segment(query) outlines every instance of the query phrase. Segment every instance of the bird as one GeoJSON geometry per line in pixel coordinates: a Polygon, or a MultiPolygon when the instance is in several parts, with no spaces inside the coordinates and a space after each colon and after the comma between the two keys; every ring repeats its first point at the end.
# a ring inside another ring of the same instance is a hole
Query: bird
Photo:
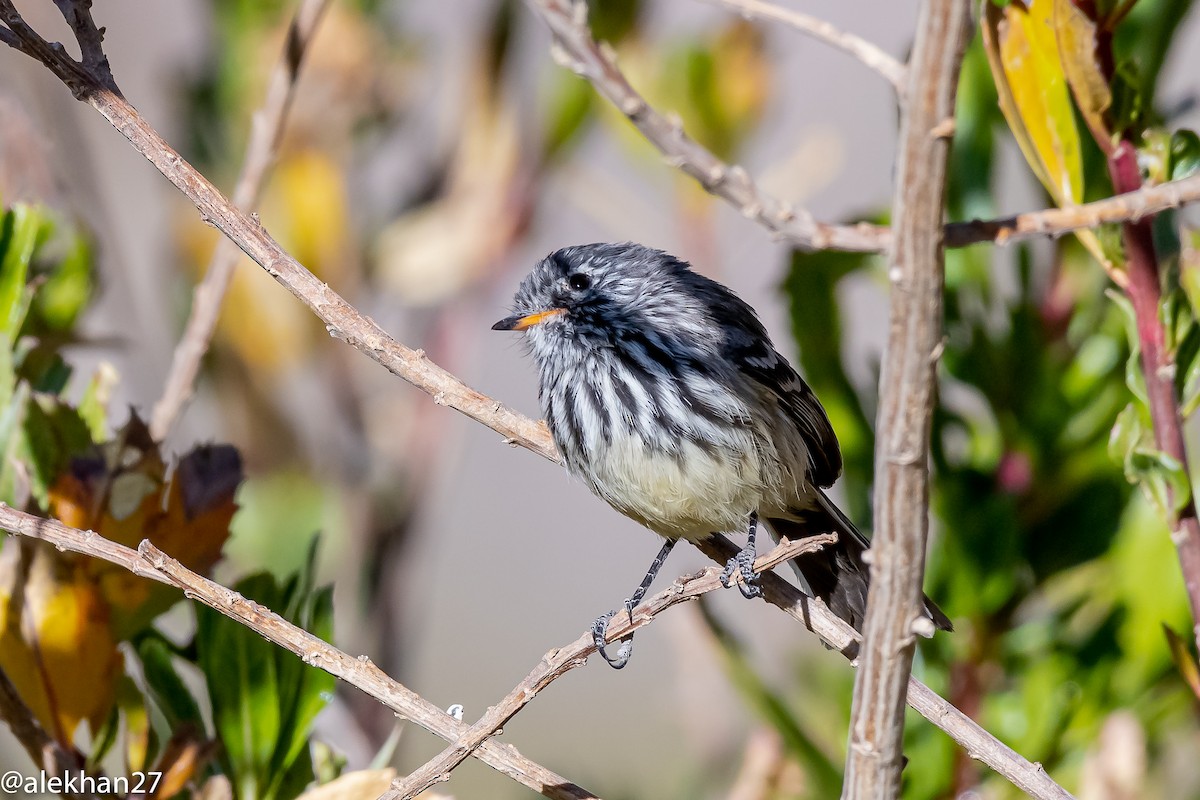
{"type": "MultiPolygon", "coordinates": [[[[776,535],[794,540],[817,532],[836,531],[837,544],[791,561],[804,592],[825,602],[832,612],[861,632],[870,574],[863,556],[871,544],[825,493],[841,475],[842,457],[834,428],[815,393],[774,345],[753,308],[725,286],[691,269],[688,263],[664,251],[631,242],[575,245],[558,249],[539,261],[516,290],[509,316],[493,324],[493,330],[521,332],[538,371],[540,408],[567,470],[613,508],[666,539],[645,577],[624,605],[628,614],[641,601],[677,540],[700,540],[718,532],[747,532],[747,545],[728,563],[720,579],[727,588],[735,571],[743,578],[737,585],[747,598],[762,594],[753,567],[756,531],[762,522],[776,535]]],[[[632,635],[624,638],[615,657],[606,651],[606,630],[613,611],[598,618],[592,629],[598,653],[617,670],[625,666],[632,650],[632,635]]],[[[953,630],[948,617],[926,596],[923,610],[937,629],[953,630]]]]}

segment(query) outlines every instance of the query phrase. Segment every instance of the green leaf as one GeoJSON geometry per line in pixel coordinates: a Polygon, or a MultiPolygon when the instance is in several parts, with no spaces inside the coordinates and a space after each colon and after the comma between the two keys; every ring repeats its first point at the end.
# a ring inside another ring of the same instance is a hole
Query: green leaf
{"type": "Polygon", "coordinates": [[[42,221],[35,208],[22,204],[16,204],[0,218],[0,336],[6,337],[8,349],[15,343],[29,308],[32,292],[28,285],[29,268],[37,243],[42,221]]]}
{"type": "Polygon", "coordinates": [[[173,731],[183,725],[190,724],[200,731],[205,729],[204,720],[195,699],[175,670],[175,655],[173,646],[156,631],[150,628],[146,634],[139,637],[135,644],[135,650],[140,661],[147,687],[156,704],[162,711],[173,731]]]}
{"type": "Polygon", "coordinates": [[[1200,136],[1191,130],[1183,129],[1173,133],[1170,140],[1170,163],[1169,176],[1171,180],[1178,180],[1196,173],[1200,168],[1200,136]]]}
{"type": "MultiPolygon", "coordinates": [[[[336,683],[332,675],[303,663],[298,657],[212,610],[197,606],[196,660],[207,681],[216,731],[225,749],[224,760],[240,800],[269,800],[287,795],[297,780],[312,780],[311,759],[300,758],[307,748],[314,718],[329,701],[336,683]]],[[[282,584],[267,573],[253,575],[236,584],[236,590],[327,641],[332,638],[332,588],[312,590],[314,557],[311,551],[303,570],[282,584]]]]}
{"type": "MultiPolygon", "coordinates": [[[[275,645],[265,641],[261,636],[206,606],[196,606],[197,626],[196,640],[197,662],[206,679],[216,733],[223,746],[223,759],[239,800],[257,800],[265,797],[264,791],[269,781],[267,771],[277,743],[281,711],[276,678],[275,645]]],[[[235,587],[236,591],[269,607],[277,607],[279,599],[273,579],[264,573],[241,580],[235,587]]]]}
{"type": "Polygon", "coordinates": [[[1126,474],[1143,489],[1167,519],[1173,519],[1191,502],[1192,496],[1191,482],[1184,465],[1178,460],[1168,454],[1150,446],[1142,446],[1134,449],[1126,461],[1126,474]]]}
{"type": "Polygon", "coordinates": [[[1197,699],[1200,700],[1200,668],[1186,641],[1181,637],[1167,624],[1163,622],[1162,626],[1172,658],[1180,674],[1197,699]]]}

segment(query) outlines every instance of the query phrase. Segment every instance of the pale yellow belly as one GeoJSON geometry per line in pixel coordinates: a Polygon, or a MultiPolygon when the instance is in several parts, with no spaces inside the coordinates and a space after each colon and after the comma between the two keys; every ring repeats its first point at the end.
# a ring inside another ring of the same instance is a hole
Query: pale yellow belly
{"type": "Polygon", "coordinates": [[[745,528],[751,513],[758,510],[764,498],[764,485],[759,455],[751,445],[739,452],[727,451],[709,453],[689,442],[682,442],[682,457],[646,449],[639,438],[621,438],[592,456],[592,490],[624,514],[669,538],[702,539],[714,532],[738,532],[745,528]]]}

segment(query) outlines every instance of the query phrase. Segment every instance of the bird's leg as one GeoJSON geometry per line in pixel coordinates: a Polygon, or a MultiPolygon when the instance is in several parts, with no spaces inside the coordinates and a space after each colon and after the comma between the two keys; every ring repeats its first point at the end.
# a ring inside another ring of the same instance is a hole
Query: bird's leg
{"type": "MultiPolygon", "coordinates": [[[[614,610],[598,618],[593,625],[593,636],[596,649],[609,665],[615,669],[621,669],[627,664],[632,650],[632,633],[620,640],[621,644],[615,657],[610,657],[606,651],[605,641],[608,623],[618,612],[614,610]]],[[[677,540],[667,539],[647,571],[643,579],[631,597],[625,600],[624,607],[632,624],[633,619],[632,614],[634,608],[640,603],[675,544],[677,540]]]]}
{"type": "Polygon", "coordinates": [[[753,566],[756,555],[755,542],[758,523],[758,517],[757,512],[752,512],[750,518],[747,543],[734,557],[730,559],[721,575],[721,582],[724,587],[729,588],[735,570],[739,572],[743,581],[738,585],[741,592],[748,600],[762,595],[762,590],[759,584],[759,577],[753,566]]]}

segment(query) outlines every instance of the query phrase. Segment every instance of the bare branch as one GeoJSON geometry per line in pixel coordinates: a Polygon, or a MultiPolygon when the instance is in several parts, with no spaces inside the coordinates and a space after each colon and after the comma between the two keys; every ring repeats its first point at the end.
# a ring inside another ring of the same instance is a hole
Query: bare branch
{"type": "MultiPolygon", "coordinates": [[[[598,92],[619,108],[653,145],[660,150],[668,164],[694,177],[708,192],[723,199],[781,239],[798,248],[883,253],[891,246],[891,229],[863,222],[848,226],[816,222],[806,210],[797,209],[763,191],[740,166],[727,164],[685,134],[679,121],[665,116],[648,105],[621,73],[609,48],[596,42],[586,24],[586,6],[566,0],[527,0],[535,12],[547,23],[555,37],[555,58],[592,83],[598,92]]],[[[1046,236],[1053,236],[1106,223],[1121,222],[1200,200],[1200,175],[1076,207],[1045,210],[996,219],[956,222],[946,225],[946,246],[957,247],[992,241],[1000,244],[1046,236]]]]}
{"type": "Polygon", "coordinates": [[[757,18],[780,22],[846,52],[877,73],[891,84],[901,98],[905,90],[906,66],[874,44],[854,34],[841,30],[827,21],[762,0],[705,0],[711,3],[725,6],[748,19],[757,18]]]}
{"type": "Polygon", "coordinates": [[[7,723],[14,736],[22,745],[34,763],[50,775],[61,776],[83,769],[83,760],[77,752],[64,748],[47,733],[22,699],[6,673],[0,668],[0,718],[7,723]]]}
{"type": "MultiPolygon", "coordinates": [[[[550,683],[573,668],[583,665],[589,655],[595,652],[594,635],[589,631],[567,646],[549,651],[532,671],[499,703],[495,705],[459,739],[441,753],[407,776],[394,782],[391,790],[381,796],[379,800],[410,800],[435,784],[449,779],[451,771],[474,752],[482,743],[491,737],[550,683]]],[[[699,598],[703,594],[722,588],[720,567],[710,567],[697,574],[678,578],[671,587],[637,606],[632,616],[618,615],[612,619],[608,631],[608,642],[620,639],[647,624],[656,616],[674,605],[699,598]]],[[[763,573],[796,556],[817,551],[837,541],[837,534],[821,534],[793,542],[784,540],[770,552],[755,560],[755,571],[763,573]]]]}
{"type": "Polygon", "coordinates": [[[611,49],[596,42],[586,22],[586,4],[581,0],[528,0],[529,6],[547,23],[555,38],[554,57],[564,66],[590,81],[599,93],[612,102],[665,157],[668,163],[692,176],[709,192],[730,202],[744,214],[795,245],[802,248],[872,251],[882,250],[880,240],[887,230],[873,225],[839,226],[818,222],[806,210],[794,208],[761,190],[742,167],[728,165],[684,132],[680,121],[660,114],[633,88],[618,68],[611,49]]]}
{"type": "MultiPolygon", "coordinates": [[[[158,550],[148,541],[143,541],[136,551],[106,539],[92,531],[75,530],[54,520],[40,518],[0,504],[0,530],[48,542],[60,549],[100,558],[142,576],[179,588],[189,597],[197,600],[257,632],[265,638],[301,657],[307,663],[324,670],[371,696],[405,718],[448,741],[458,740],[468,727],[381,671],[365,656],[353,657],[239,594],[193,572],[158,550]]],[[[596,796],[519,754],[512,746],[488,741],[479,748],[479,759],[544,796],[561,800],[596,800],[596,796]]]]}
{"type": "Polygon", "coordinates": [[[135,148],[196,205],[203,219],[220,230],[325,322],[329,333],[365,353],[391,372],[431,395],[436,403],[451,407],[501,433],[508,443],[523,446],[555,461],[557,456],[545,426],[511,410],[465,385],[450,373],[428,360],[423,351],[406,348],[286,253],[255,218],[236,208],[201,174],[183,158],[119,94],[100,84],[63,52],[61,46],[51,47],[25,26],[26,36],[12,21],[25,25],[9,0],[0,0],[0,21],[8,22],[21,40],[21,49],[44,63],[65,82],[70,82],[76,95],[99,111],[135,148]]]}
{"type": "Polygon", "coordinates": [[[908,103],[902,108],[896,183],[893,206],[894,236],[887,270],[892,283],[889,338],[881,376],[875,472],[876,531],[871,545],[872,561],[861,664],[855,683],[843,800],[890,800],[900,793],[905,702],[916,643],[915,623],[923,621],[922,592],[928,520],[928,461],[931,421],[936,398],[936,356],[942,336],[942,298],[944,278],[943,218],[946,166],[953,126],[955,91],[970,24],[969,4],[963,0],[923,0],[920,7],[909,78],[908,103]]]}
{"type": "MultiPolygon", "coordinates": [[[[970,756],[989,767],[1035,800],[1073,800],[1073,796],[1054,781],[1040,764],[1029,761],[996,738],[977,723],[916,678],[909,678],[906,702],[931,723],[942,730],[970,756]]],[[[774,572],[760,575],[765,600],[779,608],[819,637],[825,645],[853,662],[858,656],[861,637],[853,628],[832,613],[821,601],[810,598],[774,572]]],[[[718,535],[696,543],[697,548],[718,564],[724,564],[740,550],[726,537],[718,535]]]]}
{"type": "MultiPolygon", "coordinates": [[[[244,211],[251,211],[257,204],[268,171],[273,162],[287,115],[290,109],[305,52],[330,0],[301,0],[287,31],[281,55],[271,74],[263,105],[254,115],[248,144],[232,199],[233,205],[244,211]]],[[[192,395],[202,360],[208,349],[218,321],[223,301],[232,280],[241,252],[230,239],[222,237],[218,242],[203,279],[195,288],[191,311],[182,336],[176,348],[162,395],[153,409],[149,426],[152,437],[157,441],[164,440],[182,409],[192,395]]]]}
{"type": "Polygon", "coordinates": [[[1063,208],[1054,208],[985,221],[956,222],[948,224],[945,231],[947,247],[958,247],[985,242],[1001,244],[1045,236],[1057,236],[1076,230],[1097,227],[1102,224],[1136,221],[1166,210],[1178,208],[1200,200],[1200,173],[1189,177],[1116,195],[1112,197],[1082,205],[1063,208]]]}
{"type": "Polygon", "coordinates": [[[81,67],[115,91],[116,87],[108,60],[103,49],[104,29],[96,26],[91,14],[92,0],[54,0],[55,4],[73,32],[81,50],[81,67]]]}

